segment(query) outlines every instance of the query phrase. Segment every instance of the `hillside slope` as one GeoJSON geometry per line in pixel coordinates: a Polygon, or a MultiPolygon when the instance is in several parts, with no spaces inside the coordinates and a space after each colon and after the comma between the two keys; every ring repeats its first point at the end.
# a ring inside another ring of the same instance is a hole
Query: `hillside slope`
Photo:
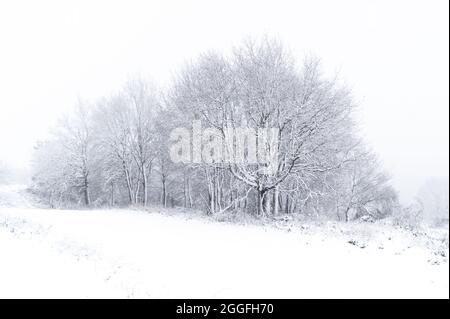
{"type": "Polygon", "coordinates": [[[83,298],[87,297],[220,298],[314,298],[321,297],[356,298],[427,297],[449,298],[448,230],[433,230],[428,233],[411,233],[383,223],[368,224],[336,223],[293,225],[279,229],[273,226],[239,225],[215,222],[206,219],[189,217],[178,213],[170,216],[161,213],[130,210],[52,210],[33,207],[20,192],[20,188],[1,188],[0,222],[0,297],[68,297],[83,298]]]}

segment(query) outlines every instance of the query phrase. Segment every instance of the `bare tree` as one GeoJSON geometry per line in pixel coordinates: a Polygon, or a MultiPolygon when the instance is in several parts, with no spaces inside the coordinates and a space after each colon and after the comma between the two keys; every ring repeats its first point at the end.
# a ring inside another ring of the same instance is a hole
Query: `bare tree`
{"type": "Polygon", "coordinates": [[[37,190],[55,202],[82,202],[86,205],[147,204],[151,201],[167,206],[179,205],[191,208],[198,208],[212,214],[234,211],[270,216],[282,214],[302,214],[315,217],[340,218],[347,221],[367,215],[378,218],[388,215],[396,204],[396,194],[389,184],[389,179],[374,155],[365,148],[355,129],[353,117],[355,107],[351,93],[334,78],[328,79],[321,73],[319,60],[308,58],[298,66],[293,56],[276,40],[265,38],[260,41],[247,40],[228,56],[210,52],[202,55],[179,73],[166,95],[162,98],[153,85],[141,78],[132,79],[116,94],[98,101],[94,108],[81,104],[75,113],[63,122],[54,138],[38,146],[36,150],[34,182],[37,190]],[[170,156],[171,132],[180,127],[186,128],[192,139],[188,146],[188,159],[175,164],[170,156]]]}
{"type": "Polygon", "coordinates": [[[135,204],[136,197],[134,193],[136,186],[140,180],[137,175],[138,168],[132,154],[132,132],[131,127],[132,123],[130,107],[123,95],[119,94],[108,99],[103,100],[98,105],[95,120],[97,124],[97,135],[105,157],[115,159],[115,161],[110,161],[106,167],[107,171],[113,171],[117,170],[121,171],[125,182],[129,204],[135,204]]]}
{"type": "Polygon", "coordinates": [[[62,120],[58,133],[58,140],[64,150],[67,157],[66,162],[68,169],[68,177],[73,187],[79,190],[82,195],[83,201],[86,206],[89,206],[91,202],[90,189],[91,158],[93,150],[92,122],[90,116],[91,108],[85,103],[80,101],[76,108],[72,117],[67,117],[62,120]]]}
{"type": "Polygon", "coordinates": [[[123,93],[130,106],[131,120],[131,153],[139,169],[143,189],[142,200],[143,205],[146,206],[148,199],[148,175],[150,174],[154,158],[155,158],[154,145],[155,136],[154,127],[155,116],[159,110],[160,105],[158,101],[156,90],[151,87],[149,83],[141,79],[135,79],[128,82],[123,93]]]}
{"type": "Polygon", "coordinates": [[[254,188],[258,195],[258,212],[262,215],[270,212],[270,191],[279,192],[278,185],[294,172],[316,172],[331,169],[340,164],[335,162],[331,163],[330,158],[337,159],[336,154],[350,150],[353,145],[348,145],[343,149],[336,149],[337,141],[341,143],[347,136],[352,134],[351,114],[353,105],[349,91],[339,88],[335,82],[322,79],[317,61],[307,61],[301,70],[297,69],[292,58],[277,41],[266,39],[259,43],[249,41],[235,51],[231,59],[212,53],[202,56],[197,63],[188,67],[176,83],[177,96],[176,100],[181,110],[193,113],[193,117],[201,119],[222,133],[224,140],[232,141],[229,147],[231,152],[236,151],[236,141],[228,135],[236,128],[249,128],[258,133],[256,137],[258,163],[251,163],[247,160],[235,161],[228,166],[231,173],[240,181],[254,188]],[[275,129],[277,144],[267,143],[267,136],[262,136],[260,132],[266,129],[275,129]],[[263,154],[275,154],[269,161],[260,161],[263,154]]]}

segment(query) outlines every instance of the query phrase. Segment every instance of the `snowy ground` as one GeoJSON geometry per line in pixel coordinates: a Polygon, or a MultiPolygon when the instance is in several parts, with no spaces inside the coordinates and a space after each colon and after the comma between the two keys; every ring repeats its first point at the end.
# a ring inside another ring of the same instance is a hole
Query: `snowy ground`
{"type": "Polygon", "coordinates": [[[170,215],[153,212],[142,212],[131,210],[90,210],[86,211],[52,210],[33,207],[21,187],[0,187],[0,298],[30,297],[47,298],[121,297],[184,298],[346,298],[449,297],[448,229],[437,229],[414,233],[385,224],[341,224],[337,223],[293,225],[287,223],[276,226],[238,225],[216,222],[203,218],[190,218],[179,213],[170,215]]]}

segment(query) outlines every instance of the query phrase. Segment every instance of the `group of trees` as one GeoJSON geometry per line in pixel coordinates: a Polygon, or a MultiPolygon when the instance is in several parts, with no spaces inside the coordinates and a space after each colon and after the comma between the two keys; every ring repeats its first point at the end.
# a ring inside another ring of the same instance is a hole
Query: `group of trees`
{"type": "Polygon", "coordinates": [[[326,79],[321,72],[319,61],[307,58],[300,67],[277,40],[266,39],[259,42],[247,41],[227,56],[212,52],[203,55],[183,69],[176,77],[170,89],[162,93],[143,79],[131,80],[117,94],[102,99],[91,105],[80,101],[75,112],[62,121],[53,138],[36,146],[34,164],[33,189],[53,206],[68,205],[146,205],[150,203],[200,209],[212,214],[238,211],[263,216],[283,214],[299,214],[331,217],[346,221],[365,215],[377,218],[390,214],[397,200],[396,194],[389,184],[389,179],[373,153],[365,146],[358,136],[353,117],[355,106],[350,93],[335,80],[326,79]],[[186,160],[176,162],[171,155],[170,149],[181,137],[173,133],[184,127],[191,133],[186,160]],[[195,144],[195,123],[201,123],[208,133],[201,136],[201,145],[195,144]],[[254,136],[237,136],[237,130],[257,132],[254,136]],[[250,158],[252,141],[255,146],[255,160],[250,158]],[[222,141],[214,147],[208,148],[214,139],[222,141]],[[242,156],[238,161],[235,157],[239,148],[242,156]],[[193,160],[200,153],[203,160],[193,160]],[[210,158],[211,153],[224,155],[210,158]]]}

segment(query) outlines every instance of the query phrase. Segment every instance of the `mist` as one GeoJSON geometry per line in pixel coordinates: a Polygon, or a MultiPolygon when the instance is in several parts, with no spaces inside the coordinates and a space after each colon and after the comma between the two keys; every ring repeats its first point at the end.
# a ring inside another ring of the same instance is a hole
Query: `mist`
{"type": "Polygon", "coordinates": [[[228,314],[287,317],[287,313],[301,313],[306,302],[296,303],[296,299],[362,299],[449,298],[449,2],[444,0],[229,0],[94,0],[62,1],[0,0],[0,299],[92,298],[157,299],[148,309],[168,317],[190,315],[212,318],[228,314]]]}
{"type": "Polygon", "coordinates": [[[76,104],[79,98],[93,101],[118,89],[132,76],[137,74],[152,77],[164,88],[183,65],[205,51],[212,49],[228,52],[246,36],[259,37],[266,34],[280,38],[297,58],[311,54],[320,58],[326,72],[337,77],[351,88],[359,106],[362,132],[377,153],[392,176],[394,184],[404,202],[411,201],[428,177],[448,178],[449,82],[448,1],[434,1],[309,1],[254,1],[221,3],[213,1],[95,1],[79,1],[69,6],[56,1],[5,1],[0,4],[0,36],[2,40],[0,54],[0,159],[10,167],[24,171],[29,169],[33,148],[38,140],[46,139],[59,118],[76,104]]]}

